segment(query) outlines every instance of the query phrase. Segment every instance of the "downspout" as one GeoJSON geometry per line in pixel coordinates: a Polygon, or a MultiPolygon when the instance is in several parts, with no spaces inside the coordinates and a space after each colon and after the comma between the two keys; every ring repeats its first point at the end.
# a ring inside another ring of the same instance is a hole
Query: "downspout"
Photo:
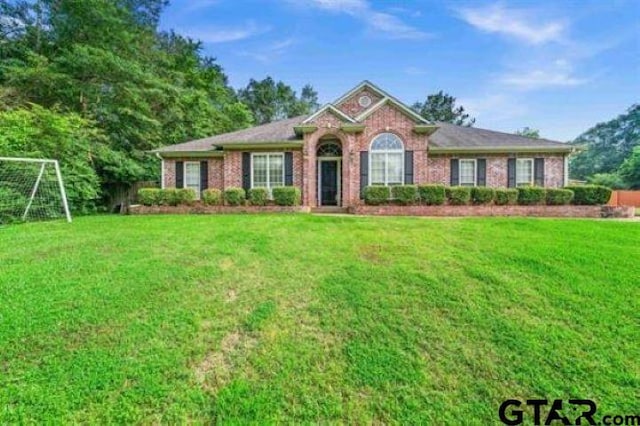
{"type": "Polygon", "coordinates": [[[161,160],[161,189],[164,189],[165,187],[165,168],[164,159],[157,151],[156,153],[156,157],[161,160]]]}

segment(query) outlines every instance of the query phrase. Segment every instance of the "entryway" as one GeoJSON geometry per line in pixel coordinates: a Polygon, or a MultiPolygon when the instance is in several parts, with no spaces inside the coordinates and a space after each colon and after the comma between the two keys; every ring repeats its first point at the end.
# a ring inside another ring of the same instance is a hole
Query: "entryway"
{"type": "Polygon", "coordinates": [[[318,174],[317,178],[318,186],[317,192],[318,196],[318,206],[333,206],[337,207],[341,206],[341,196],[342,189],[341,180],[342,150],[339,141],[335,140],[324,140],[319,145],[317,151],[317,166],[318,174]]]}

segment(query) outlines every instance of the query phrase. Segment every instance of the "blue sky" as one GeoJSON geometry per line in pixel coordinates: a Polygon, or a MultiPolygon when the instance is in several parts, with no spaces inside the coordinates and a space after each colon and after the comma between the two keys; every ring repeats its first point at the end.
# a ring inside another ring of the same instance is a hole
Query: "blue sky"
{"type": "Polygon", "coordinates": [[[205,54],[218,58],[235,88],[246,86],[250,78],[261,79],[269,75],[299,89],[308,82],[318,91],[321,103],[330,102],[366,78],[410,105],[441,89],[451,94],[477,118],[476,126],[510,132],[526,126],[540,129],[542,136],[563,141],[572,139],[596,123],[613,118],[640,100],[640,0],[494,1],[463,1],[285,0],[174,0],[162,16],[161,27],[202,40],[205,54]]]}

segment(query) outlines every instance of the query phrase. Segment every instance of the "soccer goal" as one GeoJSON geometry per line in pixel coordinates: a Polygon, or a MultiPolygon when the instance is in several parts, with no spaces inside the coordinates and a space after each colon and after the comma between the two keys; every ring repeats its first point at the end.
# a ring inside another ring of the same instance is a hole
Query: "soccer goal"
{"type": "Polygon", "coordinates": [[[37,159],[0,157],[0,224],[13,222],[60,219],[64,218],[71,223],[71,215],[69,210],[67,198],[58,161],[49,159],[37,159]]]}

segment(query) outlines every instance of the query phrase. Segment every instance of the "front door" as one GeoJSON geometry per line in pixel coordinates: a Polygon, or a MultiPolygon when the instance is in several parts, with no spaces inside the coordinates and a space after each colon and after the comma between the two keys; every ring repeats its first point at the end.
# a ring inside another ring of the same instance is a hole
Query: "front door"
{"type": "Polygon", "coordinates": [[[320,162],[320,204],[324,206],[338,206],[338,160],[324,160],[320,162]]]}

